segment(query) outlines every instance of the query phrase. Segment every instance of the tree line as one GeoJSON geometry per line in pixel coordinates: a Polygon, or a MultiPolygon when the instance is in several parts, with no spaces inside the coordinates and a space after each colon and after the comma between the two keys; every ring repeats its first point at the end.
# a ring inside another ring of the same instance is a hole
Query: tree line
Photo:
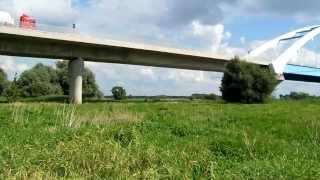
{"type": "MultiPolygon", "coordinates": [[[[29,70],[24,71],[18,78],[16,74],[12,82],[10,82],[7,77],[7,75],[4,70],[0,69],[0,95],[7,97],[8,101],[13,101],[20,97],[24,98],[31,97],[35,97],[57,95],[69,95],[69,89],[68,66],[68,61],[58,61],[55,68],[48,66],[39,63],[29,70]]],[[[100,91],[95,79],[94,73],[89,69],[85,67],[83,74],[83,98],[99,98],[103,97],[103,93],[100,91]]]]}
{"type": "MultiPolygon", "coordinates": [[[[222,84],[220,89],[222,93],[222,99],[227,102],[238,103],[263,103],[267,101],[277,84],[276,75],[268,69],[243,61],[236,57],[227,64],[222,81],[222,84]]],[[[6,73],[0,68],[0,95],[7,97],[8,101],[13,101],[20,97],[37,97],[53,95],[69,95],[68,61],[58,61],[55,68],[44,65],[40,63],[36,65],[31,69],[23,72],[19,77],[15,76],[12,82],[8,81],[6,73]]],[[[83,74],[83,98],[102,98],[103,94],[99,89],[95,79],[94,73],[87,68],[85,68],[83,74]]],[[[126,98],[126,92],[124,88],[116,85],[111,91],[115,100],[122,100],[126,98]]],[[[207,99],[216,100],[221,98],[214,94],[193,94],[190,99],[207,99]]]]}
{"type": "Polygon", "coordinates": [[[311,95],[307,93],[301,92],[291,92],[290,94],[284,95],[280,95],[280,99],[283,100],[298,100],[313,99],[319,99],[320,97],[311,95]]]}

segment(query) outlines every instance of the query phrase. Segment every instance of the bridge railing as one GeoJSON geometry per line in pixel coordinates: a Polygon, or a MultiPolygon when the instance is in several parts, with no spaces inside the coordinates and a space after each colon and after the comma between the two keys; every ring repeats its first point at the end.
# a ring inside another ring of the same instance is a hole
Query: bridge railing
{"type": "MultiPolygon", "coordinates": [[[[80,33],[76,29],[71,26],[72,27],[63,26],[59,26],[44,24],[37,24],[36,26],[36,30],[43,31],[51,32],[64,33],[70,33],[72,34],[76,33],[80,33]]],[[[23,28],[21,27],[19,26],[19,28],[23,28]]]]}
{"type": "Polygon", "coordinates": [[[21,29],[37,30],[40,31],[54,32],[61,33],[77,33],[76,29],[74,28],[73,28],[72,24],[69,26],[62,26],[52,25],[46,24],[36,23],[34,28],[30,27],[22,27],[19,22],[20,21],[16,20],[17,23],[13,24],[1,23],[0,21],[0,26],[4,26],[13,27],[21,29]]]}

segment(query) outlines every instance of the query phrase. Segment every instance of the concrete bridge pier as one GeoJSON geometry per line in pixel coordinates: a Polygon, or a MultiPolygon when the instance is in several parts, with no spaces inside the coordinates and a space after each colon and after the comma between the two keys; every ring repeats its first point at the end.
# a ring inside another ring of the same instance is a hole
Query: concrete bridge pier
{"type": "Polygon", "coordinates": [[[69,102],[73,104],[82,104],[82,80],[83,82],[82,76],[84,68],[84,62],[82,58],[80,58],[69,61],[68,71],[70,88],[69,86],[69,102]]]}

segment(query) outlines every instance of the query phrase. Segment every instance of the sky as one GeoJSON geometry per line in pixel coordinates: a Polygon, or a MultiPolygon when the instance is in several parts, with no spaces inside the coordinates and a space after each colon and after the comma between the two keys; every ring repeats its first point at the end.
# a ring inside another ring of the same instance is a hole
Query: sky
{"type": "MultiPolygon", "coordinates": [[[[305,1],[295,0],[175,0],[46,0],[0,0],[0,11],[7,11],[17,19],[23,12],[36,18],[39,26],[56,31],[68,31],[75,22],[77,30],[81,33],[98,37],[154,44],[173,47],[191,49],[204,52],[223,53],[231,56],[244,54],[258,45],[277,36],[295,29],[309,25],[320,24],[319,0],[311,0],[305,1]]],[[[137,66],[101,63],[86,62],[86,66],[94,72],[100,89],[108,96],[112,87],[118,85],[122,86],[126,89],[128,94],[137,95],[189,95],[193,93],[214,93],[219,94],[222,74],[220,73],[137,66]]],[[[55,60],[0,56],[0,65],[8,74],[11,79],[15,74],[31,68],[38,63],[54,66],[55,60]]],[[[292,91],[301,91],[320,96],[320,84],[285,81],[278,86],[274,95],[286,94],[292,91]]],[[[317,48],[303,50],[299,58],[319,65],[317,48]]],[[[275,58],[271,56],[280,52],[280,48],[272,52],[268,52],[267,57],[275,58]]],[[[314,47],[319,47],[319,43],[313,42],[314,47]]]]}

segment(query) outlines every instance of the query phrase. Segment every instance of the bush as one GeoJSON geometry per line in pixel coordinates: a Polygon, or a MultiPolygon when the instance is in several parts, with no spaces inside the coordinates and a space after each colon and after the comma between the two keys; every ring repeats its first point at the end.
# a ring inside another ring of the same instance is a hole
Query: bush
{"type": "Polygon", "coordinates": [[[225,72],[222,81],[222,85],[221,90],[223,99],[228,102],[251,103],[262,103],[266,101],[270,96],[276,86],[277,82],[275,74],[270,71],[270,70],[248,62],[241,61],[236,57],[227,64],[225,72]]]}
{"type": "Polygon", "coordinates": [[[119,86],[117,86],[113,88],[112,89],[111,91],[115,100],[122,100],[126,98],[126,92],[124,88],[119,86]]]}

